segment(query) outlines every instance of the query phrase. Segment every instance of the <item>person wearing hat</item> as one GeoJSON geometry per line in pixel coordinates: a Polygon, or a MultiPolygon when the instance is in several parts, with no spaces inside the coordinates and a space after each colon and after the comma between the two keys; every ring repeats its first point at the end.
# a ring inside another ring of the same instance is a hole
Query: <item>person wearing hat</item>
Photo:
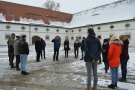
{"type": "Polygon", "coordinates": [[[97,74],[97,63],[100,57],[102,51],[101,44],[98,38],[97,39],[93,28],[89,28],[88,31],[88,37],[85,39],[84,44],[85,53],[84,60],[86,64],[87,74],[87,86],[86,90],[91,90],[91,82],[92,72],[93,70],[93,74],[94,78],[92,90],[97,90],[98,75],[97,74]]]}
{"type": "Polygon", "coordinates": [[[20,56],[18,46],[19,41],[20,43],[20,36],[16,36],[16,38],[14,42],[14,54],[16,57],[16,70],[19,71],[20,70],[19,66],[20,60],[20,56]]]}
{"type": "Polygon", "coordinates": [[[22,35],[21,38],[21,40],[18,45],[20,57],[21,71],[21,75],[27,75],[30,73],[26,72],[26,68],[27,60],[29,52],[29,47],[27,42],[26,41],[26,35],[22,35]]]}
{"type": "Polygon", "coordinates": [[[112,36],[110,40],[110,41],[109,45],[110,43],[109,47],[108,56],[109,65],[111,72],[111,78],[112,82],[109,86],[108,84],[108,88],[115,89],[117,87],[118,75],[118,70],[120,63],[120,58],[121,52],[122,42],[119,40],[120,39],[115,36],[112,36]]]}
{"type": "Polygon", "coordinates": [[[8,52],[9,60],[9,64],[11,68],[15,68],[13,61],[14,59],[14,44],[15,34],[13,32],[7,42],[8,46],[8,52]]]}

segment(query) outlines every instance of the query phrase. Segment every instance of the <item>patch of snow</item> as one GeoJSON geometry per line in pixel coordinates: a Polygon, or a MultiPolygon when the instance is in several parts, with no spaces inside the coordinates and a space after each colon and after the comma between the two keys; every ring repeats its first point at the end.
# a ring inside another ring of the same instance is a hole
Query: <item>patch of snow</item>
{"type": "Polygon", "coordinates": [[[0,14],[0,21],[5,21],[6,20],[5,16],[1,13],[0,14]]]}

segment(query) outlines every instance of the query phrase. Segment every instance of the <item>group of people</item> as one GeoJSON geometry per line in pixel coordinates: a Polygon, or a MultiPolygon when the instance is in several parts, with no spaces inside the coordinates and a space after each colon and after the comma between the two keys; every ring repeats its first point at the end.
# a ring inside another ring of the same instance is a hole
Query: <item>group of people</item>
{"type": "MultiPolygon", "coordinates": [[[[102,56],[105,67],[105,71],[106,75],[108,72],[109,67],[111,71],[111,78],[112,82],[109,86],[108,84],[108,88],[114,89],[117,87],[118,77],[118,69],[121,63],[121,68],[122,76],[119,80],[122,82],[124,82],[126,81],[127,71],[127,63],[129,59],[128,49],[129,45],[129,41],[127,37],[124,35],[120,35],[120,37],[116,37],[115,35],[111,35],[110,38],[104,39],[103,45],[101,45],[101,43],[99,39],[97,38],[93,28],[89,28],[88,31],[88,35],[86,39],[84,36],[81,43],[78,37],[75,41],[74,44],[74,50],[75,58],[78,58],[79,48],[81,48],[82,54],[82,58],[79,60],[84,60],[86,64],[87,74],[87,86],[86,90],[96,90],[97,86],[98,79],[97,68],[98,61],[102,60],[101,59],[101,54],[102,52],[102,56]],[[92,71],[93,73],[94,79],[93,84],[93,88],[91,88],[91,83],[92,71]]],[[[16,68],[16,70],[20,71],[21,69],[21,74],[23,75],[27,75],[30,73],[26,72],[26,67],[27,59],[29,52],[29,47],[27,42],[26,41],[26,35],[18,36],[17,35],[15,39],[15,35],[13,32],[7,42],[8,44],[8,49],[9,63],[11,67],[12,68],[16,68]],[[15,55],[16,57],[16,67],[13,62],[14,58],[15,55]],[[20,65],[22,67],[19,67],[19,63],[20,65]]],[[[46,45],[45,41],[41,38],[38,38],[35,42],[35,49],[37,54],[36,59],[37,63],[38,62],[40,61],[40,57],[43,58],[42,51],[44,52],[44,59],[46,58],[45,55],[45,49],[46,45]]],[[[59,50],[61,46],[61,38],[58,36],[56,36],[52,41],[54,44],[54,50],[53,61],[59,61],[59,50]]],[[[68,58],[68,51],[70,50],[68,37],[66,38],[64,42],[65,58],[68,58]]]]}
{"type": "Polygon", "coordinates": [[[7,42],[8,46],[8,52],[9,60],[9,64],[12,69],[15,68],[16,68],[17,71],[21,71],[21,74],[23,75],[27,75],[30,73],[26,72],[26,67],[27,59],[29,52],[29,47],[27,42],[26,41],[26,35],[18,36],[16,36],[13,32],[7,42]],[[16,58],[16,65],[14,65],[14,55],[16,58]],[[19,66],[20,63],[20,68],[19,66]]]}
{"type": "Polygon", "coordinates": [[[108,72],[109,67],[110,68],[111,76],[111,80],[112,82],[109,86],[108,84],[108,88],[114,89],[117,88],[117,84],[118,80],[121,82],[126,82],[127,70],[127,63],[129,59],[128,46],[129,48],[129,41],[126,35],[121,35],[118,37],[114,35],[111,35],[110,38],[104,39],[103,45],[102,46],[98,38],[96,38],[96,33],[95,35],[94,29],[90,28],[88,30],[88,37],[85,39],[84,44],[84,48],[85,52],[84,61],[86,62],[87,74],[87,86],[86,90],[97,90],[98,75],[97,74],[97,60],[98,62],[101,58],[101,54],[102,52],[102,56],[105,67],[105,74],[109,73],[108,72]],[[121,63],[121,69],[122,77],[118,79],[118,73],[119,75],[118,69],[120,65],[121,63]],[[90,73],[93,71],[94,80],[93,82],[93,86],[91,89],[91,78],[92,74],[90,73]]]}

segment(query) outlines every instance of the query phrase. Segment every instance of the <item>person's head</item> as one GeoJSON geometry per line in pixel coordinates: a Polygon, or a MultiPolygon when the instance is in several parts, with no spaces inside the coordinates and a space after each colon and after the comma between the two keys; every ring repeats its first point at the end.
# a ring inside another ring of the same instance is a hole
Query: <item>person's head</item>
{"type": "Polygon", "coordinates": [[[26,35],[23,35],[21,36],[22,40],[26,41],[26,35]]]}
{"type": "Polygon", "coordinates": [[[94,29],[93,28],[89,28],[88,31],[88,35],[95,35],[94,29]]]}
{"type": "Polygon", "coordinates": [[[121,41],[124,41],[128,39],[129,38],[125,35],[120,35],[119,38],[121,41]]]}
{"type": "Polygon", "coordinates": [[[76,40],[79,40],[79,37],[76,37],[76,40]]]}
{"type": "Polygon", "coordinates": [[[15,34],[13,33],[12,32],[11,36],[14,40],[15,38],[15,34]]]}
{"type": "Polygon", "coordinates": [[[16,39],[20,39],[20,36],[16,36],[16,39]]]}
{"type": "Polygon", "coordinates": [[[59,40],[61,38],[58,36],[56,36],[55,39],[59,40]]]}
{"type": "Polygon", "coordinates": [[[103,43],[105,43],[109,42],[109,41],[108,37],[107,39],[104,39],[103,43]]]}

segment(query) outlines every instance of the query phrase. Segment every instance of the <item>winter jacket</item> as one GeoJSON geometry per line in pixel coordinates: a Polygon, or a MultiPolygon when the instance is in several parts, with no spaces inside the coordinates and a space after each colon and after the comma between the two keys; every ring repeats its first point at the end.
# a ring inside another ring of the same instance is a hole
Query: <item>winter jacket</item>
{"type": "Polygon", "coordinates": [[[127,39],[123,41],[122,49],[121,56],[121,60],[129,60],[129,55],[128,51],[129,45],[129,40],[127,39]]]}
{"type": "Polygon", "coordinates": [[[42,49],[45,49],[46,45],[46,42],[43,40],[41,40],[41,45],[42,49]]]}
{"type": "Polygon", "coordinates": [[[10,37],[7,42],[8,46],[8,57],[9,55],[10,54],[14,54],[14,39],[11,37],[10,37]]]}
{"type": "Polygon", "coordinates": [[[60,40],[54,39],[52,41],[54,44],[54,48],[59,49],[61,45],[61,44],[60,40]]]}
{"type": "Polygon", "coordinates": [[[35,43],[35,48],[36,52],[41,52],[42,50],[42,42],[39,40],[38,39],[35,43]]]}
{"type": "Polygon", "coordinates": [[[29,52],[29,48],[28,44],[25,40],[21,40],[18,44],[19,54],[27,54],[28,56],[29,52]]]}
{"type": "Polygon", "coordinates": [[[82,40],[81,45],[81,50],[84,51],[84,40],[82,40]]]}
{"type": "Polygon", "coordinates": [[[97,60],[96,61],[100,59],[100,56],[102,51],[101,44],[99,40],[99,39],[96,38],[94,33],[91,35],[90,35],[85,39],[84,44],[85,52],[84,61],[87,62],[92,62],[93,60],[97,60]]]}
{"type": "Polygon", "coordinates": [[[120,41],[110,41],[110,44],[108,54],[109,67],[114,68],[115,68],[119,67],[120,63],[121,47],[121,45],[122,45],[120,41]]]}
{"type": "Polygon", "coordinates": [[[19,39],[16,39],[14,43],[14,55],[19,55],[19,51],[18,44],[20,41],[19,39]]]}
{"type": "Polygon", "coordinates": [[[66,41],[65,39],[64,44],[64,50],[69,50],[70,49],[69,46],[69,41],[66,41]]]}
{"type": "Polygon", "coordinates": [[[109,44],[109,39],[105,39],[104,41],[107,41],[103,43],[102,48],[102,55],[103,61],[104,63],[108,63],[108,56],[109,44]]]}
{"type": "Polygon", "coordinates": [[[78,48],[82,45],[81,44],[79,40],[76,40],[74,43],[74,48],[75,50],[80,49],[78,48]]]}

